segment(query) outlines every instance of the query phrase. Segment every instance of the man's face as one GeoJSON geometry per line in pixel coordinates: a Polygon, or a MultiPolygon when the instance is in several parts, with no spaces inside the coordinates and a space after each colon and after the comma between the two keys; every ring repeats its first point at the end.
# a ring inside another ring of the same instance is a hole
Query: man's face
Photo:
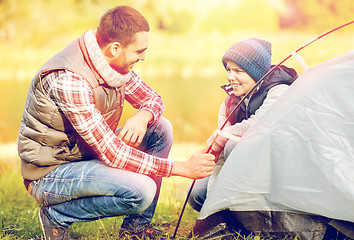
{"type": "Polygon", "coordinates": [[[121,74],[127,74],[133,67],[136,62],[145,60],[145,53],[148,46],[148,32],[142,31],[141,32],[137,32],[134,36],[134,41],[130,44],[124,47],[122,45],[118,55],[114,57],[110,63],[110,66],[115,70],[121,74]]]}

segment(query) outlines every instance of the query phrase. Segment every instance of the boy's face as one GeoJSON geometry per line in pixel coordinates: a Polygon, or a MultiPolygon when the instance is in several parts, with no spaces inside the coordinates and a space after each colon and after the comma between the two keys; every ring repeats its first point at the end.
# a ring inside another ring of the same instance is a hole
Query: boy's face
{"type": "Polygon", "coordinates": [[[238,66],[238,65],[231,61],[226,61],[227,79],[233,88],[233,91],[236,96],[244,96],[256,83],[251,76],[238,66]]]}
{"type": "Polygon", "coordinates": [[[122,74],[127,74],[133,67],[136,62],[145,60],[145,56],[146,50],[148,47],[148,32],[143,31],[141,32],[137,32],[134,37],[134,41],[128,45],[124,47],[121,45],[119,46],[120,50],[110,63],[110,66],[118,72],[122,74]]]}

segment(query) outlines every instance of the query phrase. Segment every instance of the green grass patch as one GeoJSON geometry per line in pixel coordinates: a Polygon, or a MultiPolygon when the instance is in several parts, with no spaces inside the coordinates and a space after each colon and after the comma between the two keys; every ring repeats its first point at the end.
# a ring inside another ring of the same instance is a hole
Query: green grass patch
{"type": "MultiPolygon", "coordinates": [[[[19,161],[16,151],[16,144],[0,144],[0,150],[3,154],[0,157],[0,239],[41,239],[42,233],[38,216],[40,205],[32,199],[25,189],[20,172],[19,161]]],[[[160,197],[152,223],[159,228],[173,236],[186,196],[188,188],[193,180],[179,177],[170,177],[163,180],[160,197]]],[[[90,222],[80,223],[74,223],[70,228],[70,234],[72,239],[88,240],[101,239],[117,239],[119,228],[122,222],[123,217],[113,217],[90,222]]],[[[194,238],[187,238],[199,213],[187,205],[180,226],[179,226],[176,239],[196,239],[194,238]]],[[[204,146],[196,143],[175,143],[171,149],[170,158],[177,160],[185,160],[193,154],[204,146]]],[[[234,239],[260,240],[260,238],[251,235],[244,238],[240,236],[234,239]]]]}
{"type": "MultiPolygon", "coordinates": [[[[3,154],[0,158],[0,239],[34,239],[42,237],[38,216],[40,205],[33,200],[26,191],[22,181],[19,164],[20,160],[16,155],[16,144],[2,144],[0,149],[3,154]]],[[[183,203],[185,199],[188,186],[191,184],[192,180],[178,177],[164,178],[162,186],[160,198],[152,223],[157,226],[173,235],[183,203]]],[[[73,239],[116,239],[118,234],[118,230],[122,222],[123,217],[113,217],[85,223],[75,223],[70,228],[70,234],[73,239]]],[[[201,144],[175,144],[171,152],[171,158],[182,160],[187,158],[197,151],[201,149],[201,144]]],[[[198,214],[191,208],[187,205],[179,231],[178,237],[183,240],[183,236],[188,235],[198,214]]]]}

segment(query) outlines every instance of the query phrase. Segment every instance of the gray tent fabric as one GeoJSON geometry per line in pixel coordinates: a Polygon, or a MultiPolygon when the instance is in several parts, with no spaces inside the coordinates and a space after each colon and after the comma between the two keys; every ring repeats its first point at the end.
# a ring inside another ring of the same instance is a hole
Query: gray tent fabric
{"type": "Polygon", "coordinates": [[[353,238],[354,206],[354,50],[317,65],[304,72],[276,102],[239,141],[222,168],[203,206],[191,234],[198,235],[200,239],[220,235],[239,229],[256,234],[270,234],[276,237],[297,236],[302,239],[324,239],[325,230],[330,226],[353,238]]]}

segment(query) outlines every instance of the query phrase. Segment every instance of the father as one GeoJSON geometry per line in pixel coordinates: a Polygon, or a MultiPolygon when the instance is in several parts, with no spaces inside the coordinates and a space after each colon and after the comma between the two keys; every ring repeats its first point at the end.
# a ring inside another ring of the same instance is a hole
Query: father
{"type": "Polygon", "coordinates": [[[69,239],[69,227],[72,223],[90,221],[101,218],[126,215],[120,230],[130,236],[155,238],[164,233],[150,225],[158,199],[162,177],[179,176],[196,179],[211,175],[215,157],[202,151],[195,153],[188,161],[174,161],[167,159],[172,143],[172,131],[171,124],[161,116],[164,110],[162,98],[132,71],[134,63],[145,59],[145,53],[148,46],[149,22],[136,10],[127,6],[119,6],[107,11],[102,17],[97,30],[89,30],[42,66],[33,79],[28,94],[18,137],[18,150],[21,161],[21,170],[26,188],[34,199],[43,205],[40,210],[40,219],[45,239],[69,239]],[[122,113],[124,99],[139,110],[118,129],[118,124],[122,113]]]}

